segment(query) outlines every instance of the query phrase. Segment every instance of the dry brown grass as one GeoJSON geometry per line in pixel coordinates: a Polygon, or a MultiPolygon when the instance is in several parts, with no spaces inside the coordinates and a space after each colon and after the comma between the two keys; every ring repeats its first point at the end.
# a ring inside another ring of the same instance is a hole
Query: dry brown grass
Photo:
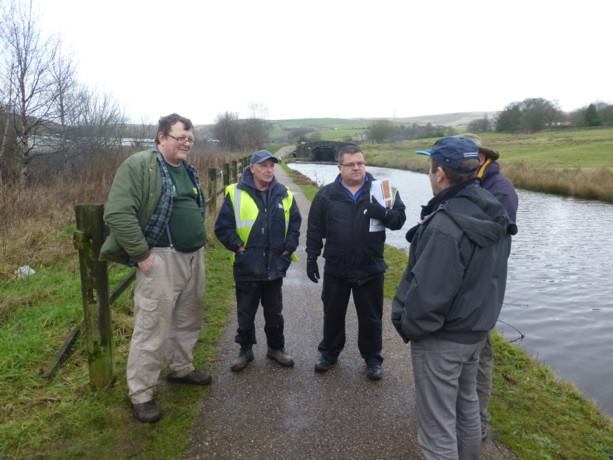
{"type": "Polygon", "coordinates": [[[534,167],[525,162],[506,163],[503,167],[503,172],[509,177],[516,187],[564,196],[571,196],[586,199],[599,200],[607,202],[613,202],[613,171],[609,168],[604,167],[589,169],[583,168],[547,169],[534,167]]]}
{"type": "MultiPolygon", "coordinates": [[[[13,278],[15,270],[22,265],[38,266],[48,265],[75,257],[72,241],[74,218],[74,204],[79,203],[93,202],[104,203],[117,168],[127,155],[117,155],[99,157],[88,163],[88,167],[76,177],[61,176],[51,177],[44,183],[33,184],[26,187],[9,184],[0,187],[0,280],[13,278]]],[[[211,167],[221,167],[225,159],[239,157],[241,154],[202,152],[194,151],[189,160],[197,167],[206,192],[207,169],[211,167]]]]}

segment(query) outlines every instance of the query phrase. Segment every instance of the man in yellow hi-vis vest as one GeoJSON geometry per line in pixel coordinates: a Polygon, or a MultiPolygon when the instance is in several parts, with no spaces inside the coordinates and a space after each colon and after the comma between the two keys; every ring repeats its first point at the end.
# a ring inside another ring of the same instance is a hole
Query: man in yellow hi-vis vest
{"type": "Polygon", "coordinates": [[[230,185],[226,188],[224,201],[215,225],[215,234],[225,247],[234,253],[233,272],[235,277],[238,326],[235,340],[240,346],[239,356],[231,365],[231,371],[240,372],[254,359],[252,347],[256,342],[254,320],[260,301],[263,307],[265,322],[265,332],[268,346],[267,357],[286,367],[293,367],[293,358],[285,352],[284,321],[282,314],[282,282],[298,244],[301,215],[291,192],[274,177],[274,166],[279,160],[266,150],[260,150],[253,153],[250,164],[244,170],[238,183],[230,185]]]}

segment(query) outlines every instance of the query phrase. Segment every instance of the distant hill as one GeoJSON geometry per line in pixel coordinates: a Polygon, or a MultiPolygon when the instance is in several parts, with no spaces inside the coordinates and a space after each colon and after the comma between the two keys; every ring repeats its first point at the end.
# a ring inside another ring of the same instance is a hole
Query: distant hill
{"type": "MultiPolygon", "coordinates": [[[[273,128],[269,134],[271,142],[285,142],[289,139],[295,139],[302,135],[311,135],[316,132],[323,140],[335,140],[360,139],[369,126],[376,120],[386,119],[398,124],[414,124],[425,125],[429,123],[436,126],[446,126],[461,130],[474,120],[483,118],[487,116],[490,120],[494,120],[498,112],[461,112],[457,113],[437,114],[409,117],[383,118],[315,118],[268,120],[273,128]]],[[[207,138],[213,136],[212,131],[213,125],[197,125],[198,136],[207,138]]]]}
{"type": "Polygon", "coordinates": [[[423,125],[428,124],[450,126],[456,128],[468,125],[471,121],[487,117],[492,121],[499,112],[457,112],[459,113],[436,114],[407,117],[385,118],[317,118],[274,120],[270,120],[271,123],[283,129],[289,129],[303,127],[317,129],[364,129],[374,121],[378,120],[385,119],[398,123],[415,123],[423,125]]]}
{"type": "MultiPolygon", "coordinates": [[[[272,126],[270,137],[273,141],[282,139],[286,137],[297,138],[299,134],[306,134],[317,132],[322,140],[335,140],[360,139],[369,126],[375,121],[384,118],[353,118],[349,119],[337,118],[309,118],[303,119],[269,120],[272,126]]],[[[459,113],[439,114],[397,118],[385,118],[395,123],[408,125],[413,124],[425,125],[429,123],[436,126],[445,126],[460,130],[465,127],[472,121],[486,116],[493,121],[498,112],[461,112],[459,113]]]]}
{"type": "Polygon", "coordinates": [[[412,123],[425,124],[429,123],[436,125],[450,126],[456,128],[467,126],[470,122],[477,119],[481,119],[486,117],[490,120],[494,120],[499,112],[462,112],[458,113],[438,114],[403,118],[397,118],[393,121],[404,123],[412,123]]]}

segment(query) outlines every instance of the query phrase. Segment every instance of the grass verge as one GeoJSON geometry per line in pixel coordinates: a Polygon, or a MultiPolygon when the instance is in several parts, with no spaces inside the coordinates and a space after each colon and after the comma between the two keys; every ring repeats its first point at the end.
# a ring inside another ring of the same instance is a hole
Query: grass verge
{"type": "MultiPolygon", "coordinates": [[[[78,341],[72,354],[53,380],[48,381],[41,376],[70,329],[79,323],[81,316],[79,273],[72,256],[70,262],[59,263],[39,270],[35,276],[4,283],[0,287],[1,295],[23,300],[21,307],[9,313],[0,326],[0,428],[0,458],[176,458],[188,445],[191,428],[199,409],[198,402],[208,389],[177,385],[168,385],[162,380],[157,398],[165,415],[160,422],[152,425],[136,423],[131,413],[124,376],[132,324],[130,295],[124,293],[113,307],[114,351],[117,380],[110,388],[96,391],[90,389],[86,353],[83,340],[78,341]]],[[[233,294],[231,270],[224,269],[228,264],[228,252],[216,240],[212,240],[206,250],[206,291],[203,332],[195,351],[195,363],[206,367],[215,357],[215,346],[224,328],[233,294]]],[[[110,277],[112,285],[125,274],[125,269],[113,267],[110,277]]]]}

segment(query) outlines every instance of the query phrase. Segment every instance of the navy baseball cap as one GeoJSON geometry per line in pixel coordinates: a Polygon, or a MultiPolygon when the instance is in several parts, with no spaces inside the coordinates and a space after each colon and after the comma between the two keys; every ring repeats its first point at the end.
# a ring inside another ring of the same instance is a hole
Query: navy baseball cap
{"type": "Polygon", "coordinates": [[[252,154],[250,163],[253,164],[258,164],[270,159],[271,160],[275,163],[279,162],[278,158],[272,155],[272,153],[266,150],[258,150],[252,154]]]}
{"type": "Polygon", "coordinates": [[[460,172],[472,172],[478,169],[478,165],[474,168],[465,168],[463,163],[467,160],[479,160],[479,147],[472,140],[462,137],[450,137],[438,139],[430,150],[420,150],[415,153],[429,156],[435,160],[440,164],[460,172]]]}

